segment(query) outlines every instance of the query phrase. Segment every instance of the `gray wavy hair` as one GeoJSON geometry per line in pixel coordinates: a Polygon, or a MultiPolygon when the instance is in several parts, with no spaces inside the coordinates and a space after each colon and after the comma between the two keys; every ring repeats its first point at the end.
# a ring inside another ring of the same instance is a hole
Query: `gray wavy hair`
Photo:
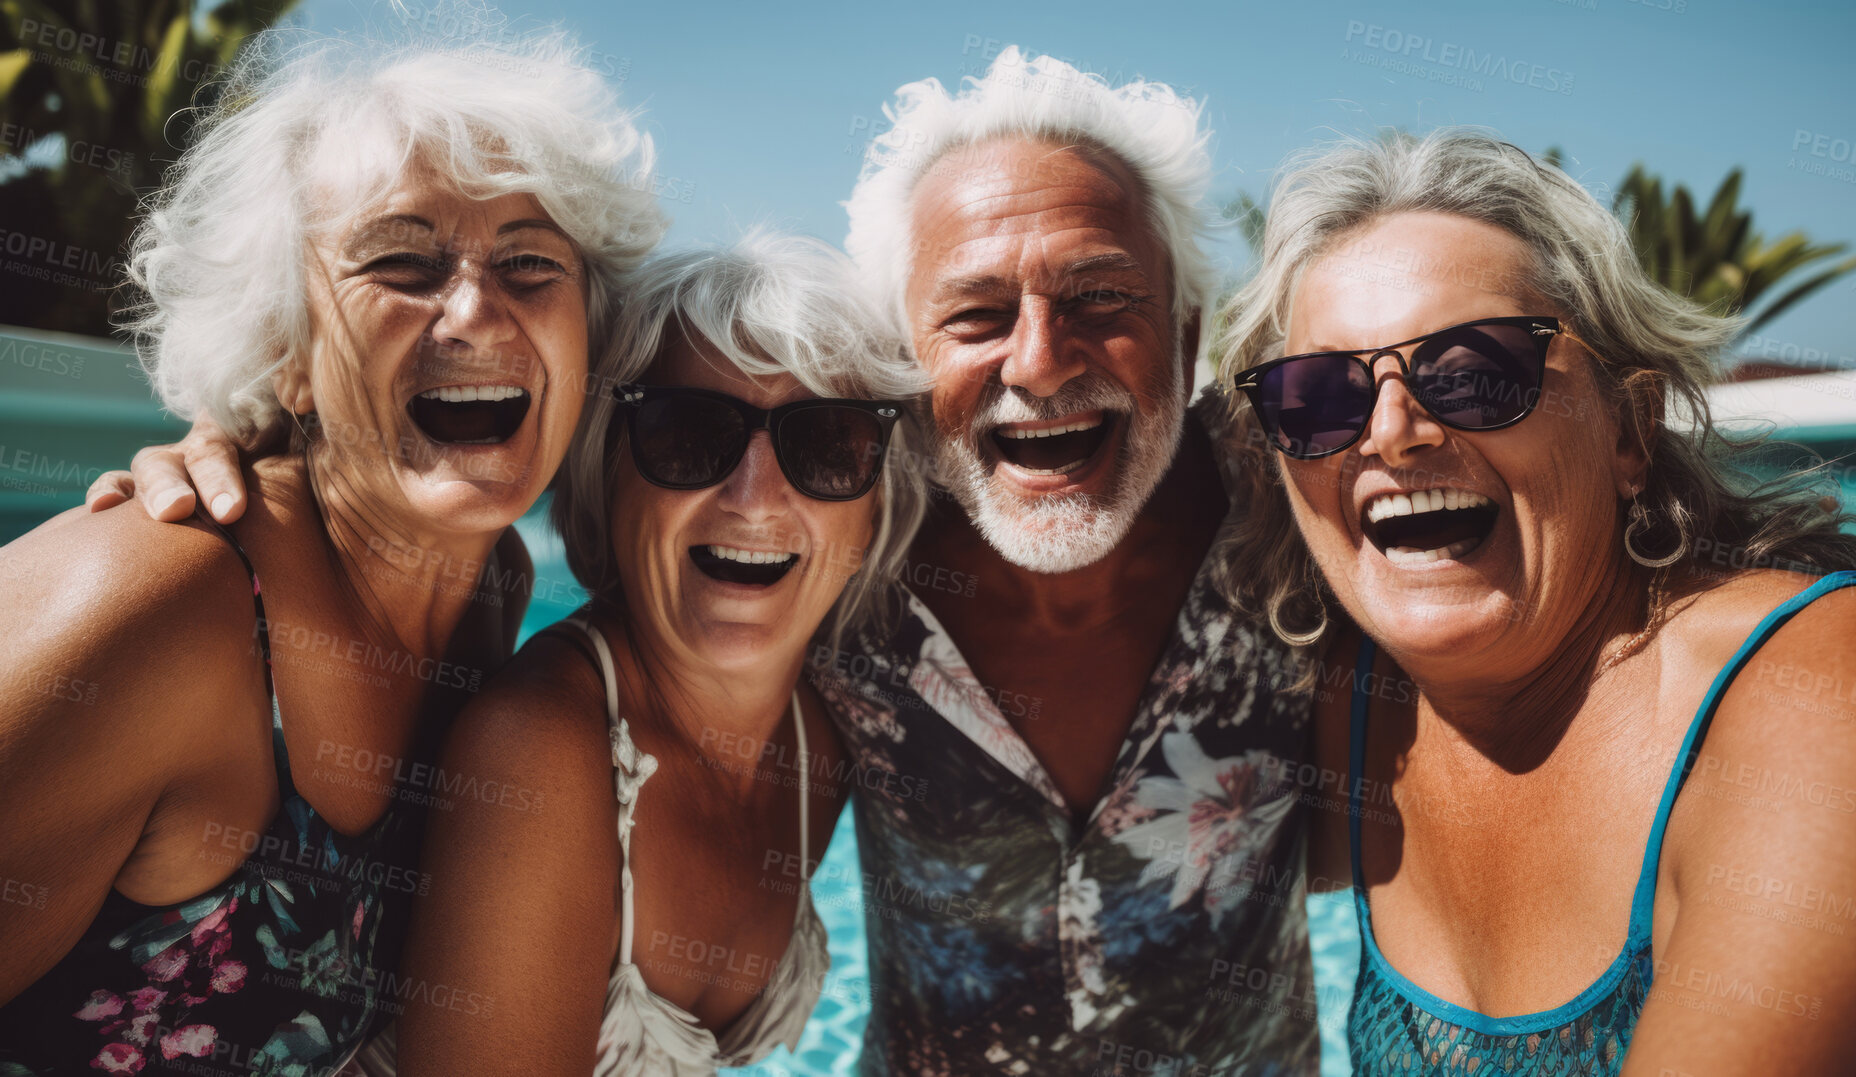
{"type": "MultiPolygon", "coordinates": [[[[875,306],[849,259],[826,244],[809,238],[753,233],[728,250],[683,250],[654,257],[626,280],[612,347],[596,362],[582,421],[556,480],[551,517],[563,539],[568,565],[589,593],[611,599],[622,596],[610,531],[613,492],[621,454],[611,387],[640,378],[668,345],[699,338],[748,376],[791,375],[815,395],[841,398],[914,400],[926,391],[927,379],[875,306]]],[[[928,492],[922,433],[911,416],[895,424],[875,494],[879,503],[874,537],[824,627],[835,647],[845,631],[875,623],[883,613],[900,609],[899,581],[910,543],[926,512],[928,492]]]]}
{"type": "Polygon", "coordinates": [[[125,318],[153,387],[167,408],[187,420],[205,414],[237,438],[250,438],[283,419],[269,380],[273,372],[308,347],[311,330],[306,282],[308,237],[374,202],[413,164],[426,165],[471,198],[530,192],[580,250],[587,269],[589,354],[599,354],[610,321],[607,303],[618,279],[645,257],[667,228],[650,189],[654,147],[571,38],[560,32],[490,35],[440,50],[270,31],[247,44],[218,101],[195,128],[195,138],[152,199],[133,239],[128,278],[141,301],[125,318]],[[318,185],[337,175],[349,182],[339,206],[321,205],[318,185]]]}
{"type": "MultiPolygon", "coordinates": [[[[1292,298],[1305,271],[1338,241],[1389,214],[1423,211],[1453,214],[1499,227],[1523,242],[1533,257],[1525,288],[1553,305],[1592,356],[1598,385],[1649,451],[1649,465],[1641,501],[1653,522],[1633,540],[1652,556],[1670,554],[1698,569],[1704,554],[1732,551],[1734,567],[1772,566],[1815,572],[1856,566],[1856,537],[1838,531],[1848,518],[1823,502],[1822,469],[1809,468],[1758,481],[1764,439],[1725,436],[1713,426],[1705,390],[1740,323],[1707,311],[1660,286],[1645,273],[1619,220],[1572,178],[1512,145],[1475,129],[1445,128],[1420,136],[1400,132],[1374,141],[1356,139],[1309,151],[1288,163],[1271,196],[1259,271],[1224,307],[1217,351],[1221,379],[1282,354],[1292,298]]],[[[1245,564],[1228,575],[1223,588],[1240,607],[1264,618],[1289,643],[1311,648],[1323,638],[1337,604],[1300,537],[1284,492],[1279,455],[1269,448],[1242,394],[1233,394],[1227,442],[1252,488],[1245,524],[1225,544],[1245,564]]]]}

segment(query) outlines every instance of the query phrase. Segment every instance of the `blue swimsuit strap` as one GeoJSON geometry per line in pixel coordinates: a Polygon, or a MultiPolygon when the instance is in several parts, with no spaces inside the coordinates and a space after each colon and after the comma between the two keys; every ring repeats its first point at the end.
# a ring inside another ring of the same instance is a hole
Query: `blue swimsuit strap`
{"type": "MultiPolygon", "coordinates": [[[[1576,998],[1553,1010],[1510,1018],[1490,1018],[1427,994],[1386,965],[1402,994],[1418,995],[1435,1015],[1488,1033],[1530,1032],[1543,1021],[1550,1023],[1576,1014],[1622,973],[1626,959],[1649,942],[1656,877],[1667,819],[1697,757],[1700,744],[1727,688],[1764,643],[1798,612],[1826,593],[1856,585],[1856,571],[1840,571],[1823,577],[1767,614],[1713,681],[1689,729],[1666,782],[1646,847],[1633,899],[1630,925],[1624,950],[1608,972],[1576,998]]],[[[1361,862],[1361,796],[1365,759],[1366,726],[1370,697],[1368,688],[1377,648],[1363,637],[1353,680],[1349,751],[1349,835],[1354,897],[1364,944],[1373,957],[1376,952],[1361,862]]]]}
{"type": "Polygon", "coordinates": [[[1694,766],[1711,722],[1728,688],[1758,650],[1796,614],[1824,595],[1856,584],[1856,571],[1843,571],[1827,574],[1767,614],[1714,679],[1689,729],[1664,788],[1650,834],[1633,897],[1629,934],[1632,943],[1648,940],[1652,924],[1655,888],[1666,826],[1676,800],[1694,766]]]}

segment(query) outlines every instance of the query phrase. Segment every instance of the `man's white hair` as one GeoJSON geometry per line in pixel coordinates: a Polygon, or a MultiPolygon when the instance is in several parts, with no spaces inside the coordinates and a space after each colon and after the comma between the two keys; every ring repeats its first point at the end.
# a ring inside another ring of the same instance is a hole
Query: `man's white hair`
{"type": "Polygon", "coordinates": [[[911,200],[918,181],[951,150],[1001,136],[1075,143],[1106,152],[1128,167],[1137,179],[1148,223],[1169,257],[1175,321],[1181,325],[1210,304],[1219,281],[1199,242],[1205,228],[1202,203],[1210,182],[1209,133],[1200,126],[1202,104],[1162,83],[1136,80],[1119,87],[1051,56],[1025,57],[1015,45],[1004,49],[981,79],[968,78],[958,94],[950,94],[936,78],[904,84],[883,112],[893,125],[869,144],[858,182],[845,205],[850,219],[845,248],[876,289],[886,308],[909,324],[902,306],[915,244],[911,231],[911,200]]]}
{"type": "Polygon", "coordinates": [[[649,189],[654,150],[604,79],[584,63],[572,39],[560,32],[491,36],[438,49],[319,38],[274,31],[253,40],[163,188],[153,199],[133,241],[129,278],[142,297],[127,323],[154,388],[168,409],[188,420],[204,413],[236,436],[248,436],[282,419],[270,374],[310,343],[306,243],[316,230],[338,224],[384,195],[410,167],[425,167],[468,197],[487,198],[514,192],[531,193],[580,250],[586,266],[590,353],[604,351],[614,289],[660,239],[667,225],[649,189]]]}

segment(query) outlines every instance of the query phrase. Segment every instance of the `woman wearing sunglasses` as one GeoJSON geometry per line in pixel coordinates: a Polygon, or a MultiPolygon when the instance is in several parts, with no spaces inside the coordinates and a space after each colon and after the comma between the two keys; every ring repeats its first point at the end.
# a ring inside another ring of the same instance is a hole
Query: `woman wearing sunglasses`
{"type": "Polygon", "coordinates": [[[531,640],[458,720],[440,760],[444,772],[534,794],[535,811],[472,799],[433,821],[424,862],[432,882],[409,941],[408,976],[415,985],[470,985],[478,1006],[422,991],[400,1021],[399,1054],[402,1074],[688,1074],[750,1063],[797,1039],[828,969],[825,935],[807,888],[843,801],[837,745],[817,695],[799,679],[810,641],[878,611],[926,502],[902,400],[920,391],[914,366],[865,304],[842,256],[813,241],[759,237],[727,252],[664,255],[630,282],[617,336],[622,348],[598,371],[613,391],[592,404],[558,483],[554,511],[570,565],[594,598],[582,612],[531,640]]]}
{"type": "Polygon", "coordinates": [[[1856,543],[1799,475],[1749,490],[1744,452],[1710,431],[1703,387],[1736,327],[1663,291],[1644,275],[1616,218],[1562,173],[1484,135],[1449,131],[1330,150],[1289,171],[1273,197],[1260,276],[1233,300],[1224,364],[1244,398],[1237,450],[1256,458],[1260,547],[1282,552],[1244,571],[1248,599],[1314,657],[1308,675],[1323,691],[1321,799],[1348,807],[1327,814],[1310,865],[1315,884],[1352,885],[1364,949],[1348,1030],[1356,1074],[1843,1073],[1856,1052],[1856,705],[1856,572],[1856,543]]]}

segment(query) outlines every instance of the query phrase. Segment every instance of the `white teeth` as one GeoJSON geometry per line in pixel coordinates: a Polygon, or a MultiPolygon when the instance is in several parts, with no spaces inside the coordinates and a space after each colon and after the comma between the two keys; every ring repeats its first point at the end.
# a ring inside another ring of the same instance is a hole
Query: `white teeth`
{"type": "Polygon", "coordinates": [[[999,428],[995,431],[1000,437],[1016,440],[1024,440],[1048,437],[1094,429],[1102,424],[1102,418],[1077,421],[1053,427],[1036,429],[1011,429],[999,428]]]}
{"type": "Polygon", "coordinates": [[[1088,461],[1084,460],[1077,460],[1053,469],[1042,469],[1019,466],[1020,470],[1032,475],[1063,475],[1082,467],[1088,461]]]}
{"type": "Polygon", "coordinates": [[[796,559],[798,554],[767,551],[752,551],[711,544],[706,547],[709,554],[714,557],[749,564],[773,564],[784,563],[796,559]]]}
{"type": "Polygon", "coordinates": [[[1472,538],[1463,540],[1438,549],[1419,549],[1400,546],[1387,548],[1384,554],[1390,563],[1397,566],[1403,566],[1429,563],[1448,558],[1453,559],[1460,557],[1476,547],[1480,540],[1472,538]]]}
{"type": "Polygon", "coordinates": [[[461,386],[446,386],[425,391],[417,395],[423,398],[434,399],[449,403],[480,401],[494,402],[526,395],[526,390],[518,387],[505,385],[465,385],[461,386]]]}
{"type": "Polygon", "coordinates": [[[1492,500],[1478,493],[1452,488],[1436,488],[1403,494],[1380,495],[1367,503],[1366,515],[1368,520],[1375,523],[1391,516],[1403,516],[1452,509],[1460,509],[1494,505],[1492,500]]]}

